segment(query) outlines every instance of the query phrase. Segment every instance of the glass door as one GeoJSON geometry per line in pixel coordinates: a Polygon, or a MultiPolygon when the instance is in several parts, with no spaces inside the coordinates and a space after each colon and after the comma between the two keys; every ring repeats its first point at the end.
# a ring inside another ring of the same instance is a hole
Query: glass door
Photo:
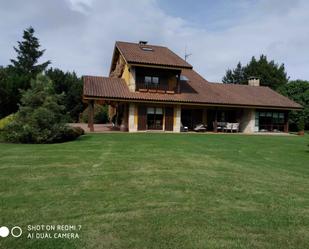
{"type": "Polygon", "coordinates": [[[163,128],[163,108],[159,107],[148,107],[147,110],[147,129],[158,130],[162,130],[163,128]]]}

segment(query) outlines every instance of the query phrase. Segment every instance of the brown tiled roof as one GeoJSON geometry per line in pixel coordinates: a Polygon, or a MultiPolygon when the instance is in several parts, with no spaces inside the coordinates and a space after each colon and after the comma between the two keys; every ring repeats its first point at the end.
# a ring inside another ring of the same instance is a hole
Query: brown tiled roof
{"type": "Polygon", "coordinates": [[[143,45],[135,43],[123,42],[117,41],[115,45],[128,63],[143,64],[166,66],[180,68],[192,68],[192,66],[177,55],[166,47],[161,46],[149,45],[143,45]],[[142,48],[146,48],[147,50],[143,50],[142,48]]]}
{"type": "Polygon", "coordinates": [[[249,106],[261,108],[274,108],[297,109],[301,108],[301,106],[288,98],[281,95],[267,87],[259,87],[243,85],[212,83],[208,82],[192,69],[186,69],[181,71],[190,81],[181,81],[181,94],[166,94],[143,92],[130,92],[124,80],[119,78],[114,78],[87,76],[83,76],[84,84],[84,98],[91,97],[125,100],[128,101],[152,101],[165,102],[188,103],[201,104],[220,105],[249,106]]]}

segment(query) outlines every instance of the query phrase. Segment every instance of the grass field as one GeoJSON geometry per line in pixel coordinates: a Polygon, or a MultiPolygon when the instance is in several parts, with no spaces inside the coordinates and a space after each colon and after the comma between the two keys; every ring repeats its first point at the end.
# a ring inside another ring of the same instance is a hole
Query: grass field
{"type": "Polygon", "coordinates": [[[73,142],[49,145],[28,145],[0,144],[0,183],[1,205],[0,226],[8,226],[19,225],[24,231],[20,238],[0,238],[0,249],[51,248],[105,248],[109,249],[120,248],[130,249],[159,248],[191,249],[202,248],[294,248],[304,249],[309,247],[309,137],[285,136],[204,135],[194,134],[91,134],[73,142]],[[27,225],[39,225],[60,224],[82,225],[79,239],[27,239],[27,225]]]}

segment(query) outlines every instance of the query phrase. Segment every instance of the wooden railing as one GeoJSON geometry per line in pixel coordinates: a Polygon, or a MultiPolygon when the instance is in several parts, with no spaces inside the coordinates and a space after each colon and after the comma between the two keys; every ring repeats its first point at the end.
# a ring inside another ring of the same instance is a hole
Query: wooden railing
{"type": "Polygon", "coordinates": [[[168,85],[159,85],[141,83],[136,83],[136,90],[142,92],[150,92],[167,93],[174,93],[174,89],[169,89],[168,85]]]}

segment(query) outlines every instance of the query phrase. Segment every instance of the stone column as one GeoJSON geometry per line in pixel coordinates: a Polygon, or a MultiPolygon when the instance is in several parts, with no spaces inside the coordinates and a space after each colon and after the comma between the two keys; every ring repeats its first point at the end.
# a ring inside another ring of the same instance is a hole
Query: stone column
{"type": "Polygon", "coordinates": [[[181,107],[182,106],[178,105],[174,107],[174,117],[173,132],[180,132],[181,124],[181,107]]]}
{"type": "Polygon", "coordinates": [[[128,128],[129,132],[136,132],[137,130],[137,108],[136,104],[132,103],[129,104],[128,117],[128,128]]]}
{"type": "Polygon", "coordinates": [[[243,112],[240,123],[240,130],[245,133],[254,133],[255,129],[255,109],[244,109],[243,112]]]}

